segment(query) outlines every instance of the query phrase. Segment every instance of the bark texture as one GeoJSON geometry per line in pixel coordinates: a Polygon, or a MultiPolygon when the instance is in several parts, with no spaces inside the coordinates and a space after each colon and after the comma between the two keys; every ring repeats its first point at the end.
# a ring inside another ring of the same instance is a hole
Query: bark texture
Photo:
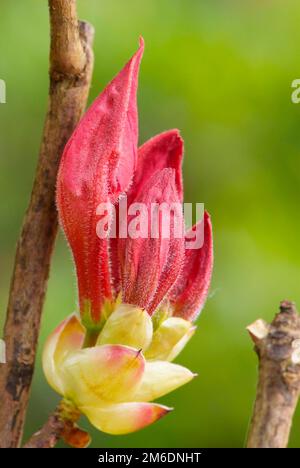
{"type": "Polygon", "coordinates": [[[4,335],[4,339],[6,343],[7,363],[0,365],[0,447],[19,447],[22,436],[25,414],[27,408],[40,326],[41,315],[47,283],[51,256],[57,231],[57,217],[55,203],[55,188],[58,166],[63,149],[79,120],[85,108],[91,79],[93,60],[91,46],[93,35],[93,28],[87,23],[78,22],[76,12],[76,0],[49,0],[51,33],[50,78],[49,101],[34,184],[29,205],[24,220],[17,246],[13,275],[12,276],[4,335]]]}
{"type": "Polygon", "coordinates": [[[271,324],[259,320],[247,328],[255,344],[255,349],[259,359],[259,377],[256,400],[247,443],[247,448],[287,448],[293,417],[300,394],[300,317],[296,310],[295,305],[287,300],[280,304],[280,310],[271,324]]]}

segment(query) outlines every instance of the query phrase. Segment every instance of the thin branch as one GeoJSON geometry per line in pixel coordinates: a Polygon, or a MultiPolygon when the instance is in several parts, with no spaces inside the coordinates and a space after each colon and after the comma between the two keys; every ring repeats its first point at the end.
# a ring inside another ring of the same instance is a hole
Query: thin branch
{"type": "Polygon", "coordinates": [[[51,31],[51,52],[49,101],[39,158],[30,202],[26,213],[17,247],[10,291],[4,335],[7,353],[7,364],[0,365],[0,443],[1,447],[16,447],[20,446],[34,368],[36,350],[40,326],[41,313],[48,279],[51,256],[57,231],[57,217],[55,205],[55,184],[59,161],[64,147],[79,120],[86,105],[92,72],[93,58],[91,48],[93,28],[85,23],[78,23],[76,15],[76,0],[49,0],[51,31]]]}
{"type": "Polygon", "coordinates": [[[262,320],[258,320],[248,327],[250,335],[255,344],[255,349],[259,359],[259,377],[256,400],[247,443],[247,448],[287,448],[293,417],[300,394],[300,317],[296,310],[295,305],[287,300],[280,304],[280,311],[270,325],[262,320]]]}
{"type": "Polygon", "coordinates": [[[24,446],[23,448],[54,448],[57,443],[61,438],[65,427],[66,422],[60,416],[59,408],[57,408],[54,413],[50,415],[48,419],[42,428],[42,429],[35,433],[30,439],[24,446]]]}
{"type": "Polygon", "coordinates": [[[57,443],[60,439],[64,439],[66,443],[76,448],[84,448],[88,446],[91,440],[89,434],[78,427],[76,423],[80,417],[80,413],[71,405],[66,401],[62,401],[60,405],[56,409],[54,413],[50,415],[43,427],[31,437],[29,441],[25,444],[23,448],[54,448],[57,443]]]}

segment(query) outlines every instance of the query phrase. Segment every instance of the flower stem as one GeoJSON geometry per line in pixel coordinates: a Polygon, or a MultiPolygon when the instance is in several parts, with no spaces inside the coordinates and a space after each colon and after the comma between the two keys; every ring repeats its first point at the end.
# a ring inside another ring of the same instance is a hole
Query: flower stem
{"type": "Polygon", "coordinates": [[[95,346],[96,344],[99,333],[100,332],[95,330],[89,329],[87,329],[86,332],[85,339],[83,344],[83,348],[86,348],[95,346]]]}

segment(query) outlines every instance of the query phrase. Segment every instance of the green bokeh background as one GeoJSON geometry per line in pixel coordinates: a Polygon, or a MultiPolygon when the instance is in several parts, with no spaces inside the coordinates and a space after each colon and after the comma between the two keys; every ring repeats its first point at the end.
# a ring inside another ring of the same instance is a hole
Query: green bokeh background
{"type": "MultiPolygon", "coordinates": [[[[78,0],[80,17],[91,21],[96,29],[95,46],[95,69],[90,101],[96,96],[136,49],[139,33],[145,37],[146,48],[141,70],[139,93],[140,142],[168,128],[179,127],[185,140],[185,156],[184,169],[186,201],[204,202],[213,219],[215,246],[215,265],[210,297],[199,320],[197,333],[180,357],[180,362],[200,374],[196,380],[162,399],[164,403],[175,407],[175,411],[154,425],[136,434],[114,437],[93,431],[93,447],[242,447],[244,443],[255,393],[257,363],[245,327],[260,316],[269,321],[278,309],[279,301],[286,298],[295,300],[300,307],[300,224],[298,212],[300,199],[300,106],[291,103],[291,82],[300,76],[300,5],[298,0],[142,0],[78,0]]],[[[38,153],[47,99],[49,32],[46,0],[0,0],[0,77],[7,83],[7,104],[0,106],[0,296],[1,323],[4,318],[15,245],[24,211],[27,205],[38,153]]],[[[76,307],[75,277],[71,260],[64,238],[60,235],[57,242],[43,317],[39,351],[26,430],[26,437],[39,427],[58,400],[58,396],[47,386],[41,370],[40,349],[50,331],[76,307]]],[[[300,411],[294,421],[290,447],[300,447],[300,411]]],[[[84,419],[83,426],[90,427],[84,419]]]]}

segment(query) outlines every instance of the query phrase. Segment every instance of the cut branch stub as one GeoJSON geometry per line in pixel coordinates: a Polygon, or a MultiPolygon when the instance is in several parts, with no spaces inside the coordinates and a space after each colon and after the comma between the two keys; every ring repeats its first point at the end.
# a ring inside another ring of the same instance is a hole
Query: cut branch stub
{"type": "Polygon", "coordinates": [[[259,360],[259,377],[256,400],[247,443],[247,448],[285,448],[288,443],[292,420],[300,394],[300,367],[299,363],[300,345],[300,317],[293,302],[283,301],[280,305],[280,310],[270,325],[260,319],[247,328],[254,343],[259,360]]]}

